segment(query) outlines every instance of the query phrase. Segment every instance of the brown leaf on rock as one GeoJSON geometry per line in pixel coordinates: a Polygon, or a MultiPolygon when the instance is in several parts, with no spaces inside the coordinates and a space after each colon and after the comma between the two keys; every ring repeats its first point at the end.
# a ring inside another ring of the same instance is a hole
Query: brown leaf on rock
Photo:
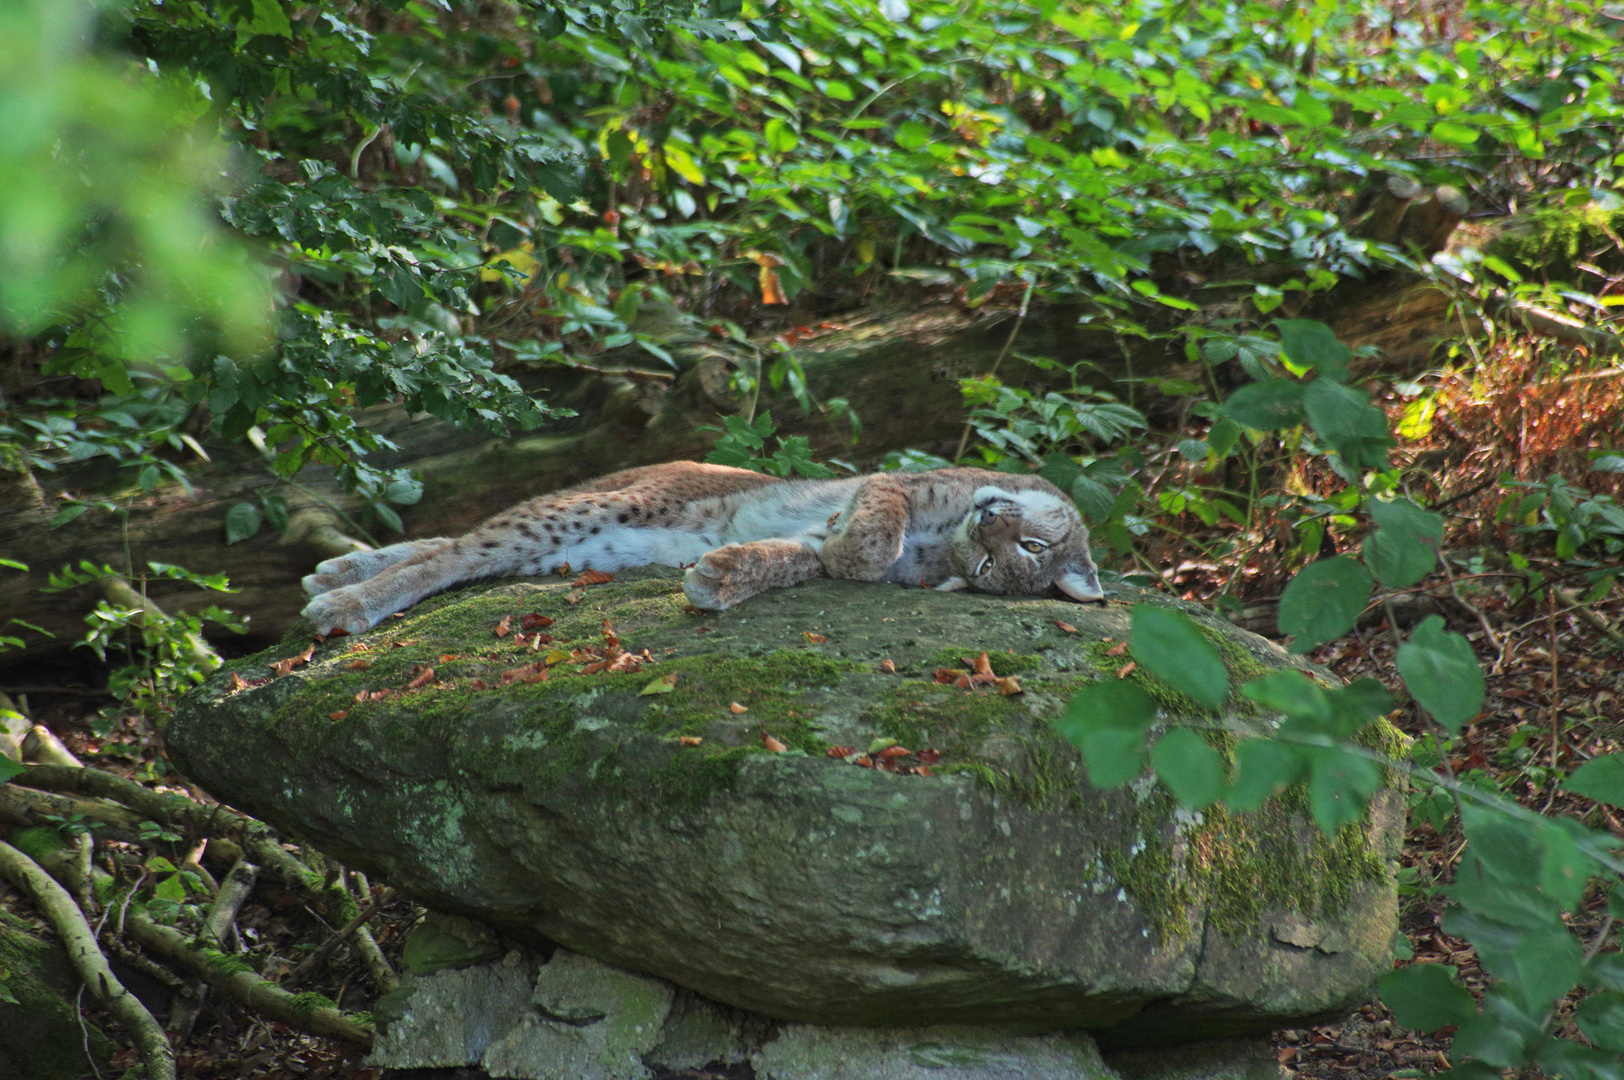
{"type": "Polygon", "coordinates": [[[969,672],[963,669],[945,668],[939,668],[932,673],[936,684],[954,685],[962,678],[967,678],[969,672]]]}
{"type": "Polygon", "coordinates": [[[407,684],[407,689],[417,689],[434,680],[436,670],[431,666],[423,665],[407,684]]]}
{"type": "Polygon", "coordinates": [[[509,633],[512,619],[512,614],[503,617],[496,626],[494,630],[495,636],[499,637],[504,637],[509,633]]]}
{"type": "Polygon", "coordinates": [[[788,749],[787,745],[770,734],[763,732],[761,736],[762,745],[769,751],[775,753],[783,753],[788,749]]]}
{"type": "Polygon", "coordinates": [[[873,768],[873,762],[871,757],[865,754],[853,760],[851,764],[866,768],[873,768]]]}
{"type": "Polygon", "coordinates": [[[970,690],[972,687],[971,675],[967,672],[963,672],[959,676],[952,684],[957,688],[966,690],[970,690]]]}
{"type": "Polygon", "coordinates": [[[926,765],[938,763],[941,757],[941,752],[936,749],[927,748],[917,751],[917,758],[921,764],[926,765]]]}
{"type": "Polygon", "coordinates": [[[825,635],[813,632],[803,632],[803,636],[808,644],[818,644],[825,643],[829,640],[825,635]]]}
{"type": "Polygon", "coordinates": [[[397,639],[389,642],[390,647],[395,648],[401,648],[416,645],[419,641],[416,639],[397,639]]]}
{"type": "Polygon", "coordinates": [[[1126,677],[1136,670],[1137,666],[1136,662],[1130,661],[1115,672],[1116,677],[1120,679],[1126,677]]]}
{"type": "Polygon", "coordinates": [[[1065,632],[1074,634],[1079,632],[1077,628],[1063,621],[1057,619],[1052,621],[1058,628],[1065,632]]]}
{"type": "Polygon", "coordinates": [[[614,574],[602,571],[589,569],[585,571],[571,583],[573,587],[583,587],[606,583],[614,580],[614,574]]]}
{"type": "Polygon", "coordinates": [[[584,596],[584,590],[577,590],[567,594],[563,598],[566,603],[572,605],[577,605],[584,596]]]}
{"type": "Polygon", "coordinates": [[[914,769],[915,774],[922,776],[928,776],[932,775],[931,769],[925,765],[920,765],[914,769]]]}
{"type": "Polygon", "coordinates": [[[896,668],[894,663],[891,659],[887,658],[880,661],[878,666],[879,672],[891,674],[896,673],[896,668]]]}
{"type": "Polygon", "coordinates": [[[553,573],[562,578],[568,578],[574,573],[568,561],[554,569],[553,573]]]}
{"type": "Polygon", "coordinates": [[[673,672],[654,679],[639,691],[639,696],[650,696],[670,693],[675,689],[680,673],[673,672]]]}
{"type": "Polygon", "coordinates": [[[835,745],[831,745],[826,751],[826,755],[831,758],[843,759],[850,756],[855,752],[855,748],[847,746],[835,745]]]}
{"type": "Polygon", "coordinates": [[[1105,655],[1113,657],[1123,656],[1129,648],[1128,642],[1124,641],[1116,644],[1112,646],[1105,651],[1105,655]]]}
{"type": "Polygon", "coordinates": [[[353,700],[357,703],[380,700],[393,696],[394,690],[385,688],[374,690],[362,690],[355,695],[353,700]]]}
{"type": "Polygon", "coordinates": [[[294,667],[309,661],[313,654],[314,643],[302,652],[292,657],[285,658],[270,665],[274,675],[279,677],[288,675],[294,667]]]}
{"type": "Polygon", "coordinates": [[[348,710],[335,710],[327,714],[330,720],[338,721],[347,718],[348,714],[348,710]]]}
{"type": "Polygon", "coordinates": [[[476,678],[470,681],[469,686],[471,690],[478,691],[482,691],[490,689],[490,684],[483,679],[476,678]]]}
{"type": "Polygon", "coordinates": [[[346,665],[346,669],[351,670],[364,670],[370,668],[373,662],[370,658],[358,657],[349,661],[346,665]]]}
{"type": "Polygon", "coordinates": [[[996,685],[1000,694],[1004,696],[1012,696],[1025,694],[1018,676],[1008,676],[997,679],[996,685]]]}
{"type": "Polygon", "coordinates": [[[998,678],[992,670],[987,652],[981,652],[974,662],[974,670],[970,677],[971,685],[988,685],[996,682],[998,678]]]}
{"type": "Polygon", "coordinates": [[[904,747],[900,746],[892,746],[878,752],[876,756],[882,760],[889,761],[898,758],[910,755],[911,751],[904,747]]]}
{"type": "Polygon", "coordinates": [[[521,616],[521,630],[529,631],[547,627],[555,622],[552,618],[536,613],[529,613],[521,616]]]}
{"type": "Polygon", "coordinates": [[[744,713],[748,711],[747,707],[736,701],[730,703],[729,708],[732,713],[736,715],[744,713]]]}
{"type": "Polygon", "coordinates": [[[367,651],[371,649],[371,645],[368,643],[357,642],[350,645],[346,652],[353,653],[367,651]]]}
{"type": "Polygon", "coordinates": [[[499,677],[499,685],[506,686],[516,683],[535,683],[546,681],[549,677],[548,671],[545,661],[539,661],[524,665],[502,672],[499,677]]]}
{"type": "Polygon", "coordinates": [[[242,677],[239,673],[234,671],[230,673],[228,684],[228,691],[235,693],[247,688],[249,684],[242,677]]]}
{"type": "Polygon", "coordinates": [[[685,736],[678,736],[679,745],[689,747],[698,746],[703,743],[703,738],[699,736],[685,736]]]}
{"type": "Polygon", "coordinates": [[[619,647],[619,639],[612,627],[609,619],[605,618],[602,622],[602,635],[607,646],[611,649],[615,649],[619,647]]]}

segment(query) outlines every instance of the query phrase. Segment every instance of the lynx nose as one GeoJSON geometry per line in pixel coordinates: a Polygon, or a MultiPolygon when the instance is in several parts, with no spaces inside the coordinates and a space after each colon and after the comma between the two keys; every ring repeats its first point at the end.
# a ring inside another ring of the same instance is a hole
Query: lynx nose
{"type": "Polygon", "coordinates": [[[980,524],[984,525],[988,525],[996,521],[999,515],[993,506],[982,507],[980,513],[980,524]]]}

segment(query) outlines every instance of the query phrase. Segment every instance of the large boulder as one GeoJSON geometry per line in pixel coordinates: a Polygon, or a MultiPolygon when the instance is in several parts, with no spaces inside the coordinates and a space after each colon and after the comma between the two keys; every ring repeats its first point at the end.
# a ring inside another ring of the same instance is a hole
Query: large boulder
{"type": "MultiPolygon", "coordinates": [[[[1289,789],[1252,816],[1182,811],[1150,780],[1108,793],[1090,789],[1076,752],[1050,729],[1072,692],[1090,680],[1123,676],[1146,687],[1170,717],[1211,715],[1129,663],[1127,603],[1099,607],[827,581],[767,594],[722,614],[687,610],[675,572],[651,568],[586,588],[559,581],[522,581],[439,596],[361,637],[329,639],[300,663],[308,638],[227,667],[183,701],[162,732],[175,765],[206,790],[437,908],[473,917],[530,942],[553,943],[779,1020],[846,1026],[984,1025],[1024,1033],[1087,1027],[1106,1045],[1186,1041],[1304,1023],[1355,1005],[1390,962],[1402,809],[1396,791],[1380,793],[1365,821],[1326,839],[1309,822],[1303,793],[1289,789]],[[1001,682],[939,683],[938,668],[970,669],[983,651],[1001,682]],[[910,752],[874,768],[888,739],[910,752]]],[[[1296,662],[1275,646],[1186,604],[1240,681],[1296,662]]]]}

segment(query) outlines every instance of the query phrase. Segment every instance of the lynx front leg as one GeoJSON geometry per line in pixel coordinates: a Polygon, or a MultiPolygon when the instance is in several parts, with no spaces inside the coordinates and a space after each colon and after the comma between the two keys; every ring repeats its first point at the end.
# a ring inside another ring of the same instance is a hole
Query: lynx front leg
{"type": "Polygon", "coordinates": [[[909,513],[909,499],[906,491],[895,478],[881,474],[869,477],[858,490],[852,501],[834,522],[832,535],[821,546],[820,561],[831,578],[880,582],[901,555],[909,513]]]}
{"type": "Polygon", "coordinates": [[[768,589],[788,587],[826,574],[816,548],[797,539],[768,539],[744,544],[729,544],[706,553],[685,573],[684,590],[693,606],[707,610],[724,610],[768,589]]]}

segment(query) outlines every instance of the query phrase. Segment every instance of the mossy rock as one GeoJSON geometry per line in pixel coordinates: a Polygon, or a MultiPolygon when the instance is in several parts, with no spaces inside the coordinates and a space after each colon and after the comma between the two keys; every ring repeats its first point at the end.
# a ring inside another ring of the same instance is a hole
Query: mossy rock
{"type": "Polygon", "coordinates": [[[0,1076],[45,1080],[76,1080],[94,1070],[86,1048],[94,1057],[94,1066],[105,1070],[115,1045],[95,1026],[81,1017],[71,1002],[81,983],[61,945],[33,931],[24,920],[0,911],[0,980],[14,1000],[0,1000],[0,1076]]]}
{"type": "MultiPolygon", "coordinates": [[[[1107,1043],[1189,1040],[1300,1024],[1358,1003],[1390,960],[1402,800],[1385,791],[1366,820],[1327,841],[1309,822],[1300,794],[1289,792],[1252,817],[1182,811],[1150,780],[1110,793],[1089,788],[1076,751],[1050,728],[1072,692],[1128,662],[1129,603],[1089,606],[828,581],[766,594],[723,614],[687,611],[676,572],[649,568],[580,591],[557,579],[519,581],[442,595],[361,637],[329,639],[308,661],[275,678],[272,663],[299,655],[307,638],[233,664],[185,698],[163,731],[175,765],[211,793],[444,911],[471,916],[534,943],[552,942],[778,1019],[842,1025],[983,1024],[1030,1032],[1089,1026],[1107,1043]],[[646,656],[636,672],[584,672],[584,654],[525,681],[549,655],[605,646],[605,622],[625,650],[646,656]],[[1011,684],[965,689],[933,681],[933,670],[983,653],[1011,684]],[[938,752],[929,768],[887,772],[848,760],[891,745],[938,752]],[[551,617],[550,642],[514,641],[528,612],[551,617]]],[[[1198,620],[1238,680],[1302,663],[1201,609],[1149,593],[1132,599],[1180,606],[1198,620]]],[[[1140,669],[1132,674],[1173,718],[1210,715],[1140,669]]]]}
{"type": "Polygon", "coordinates": [[[1576,207],[1547,207],[1514,219],[1486,245],[1486,253],[1501,258],[1526,276],[1561,282],[1576,282],[1582,275],[1576,265],[1582,261],[1612,273],[1624,272],[1624,247],[1618,240],[1624,233],[1624,211],[1608,211],[1592,203],[1576,207]]]}

